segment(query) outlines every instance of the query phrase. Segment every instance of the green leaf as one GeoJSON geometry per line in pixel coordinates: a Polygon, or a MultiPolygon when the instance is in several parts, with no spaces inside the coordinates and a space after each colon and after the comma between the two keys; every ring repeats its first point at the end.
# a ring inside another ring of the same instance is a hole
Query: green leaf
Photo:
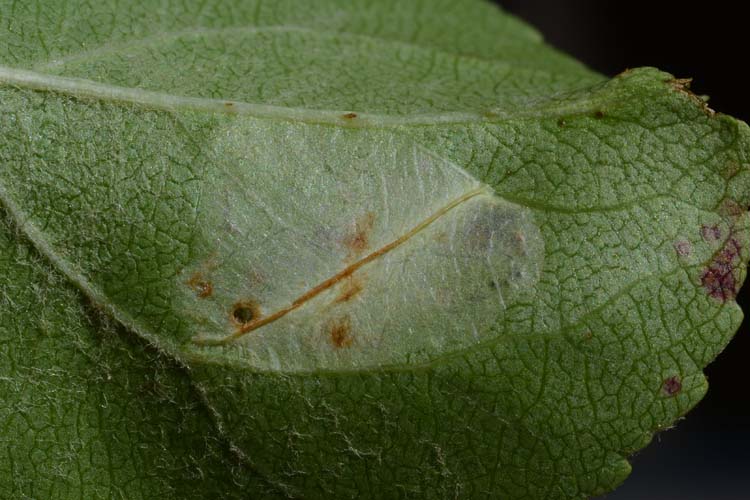
{"type": "Polygon", "coordinates": [[[222,498],[244,498],[243,489],[252,488],[260,492],[273,492],[274,488],[240,465],[240,460],[232,454],[225,439],[216,432],[210,414],[201,402],[203,396],[191,386],[186,369],[122,330],[89,307],[61,275],[38,257],[7,224],[4,214],[0,226],[0,353],[0,498],[116,498],[139,499],[168,498],[209,498],[222,491],[222,498]]]}
{"type": "Polygon", "coordinates": [[[729,341],[743,316],[733,299],[745,277],[750,250],[750,131],[746,124],[712,111],[680,80],[652,68],[631,70],[608,81],[543,44],[536,32],[487,4],[470,0],[423,3],[318,0],[311,2],[204,2],[0,2],[0,201],[12,222],[1,231],[0,417],[5,456],[0,463],[0,494],[13,497],[234,498],[583,498],[610,490],[629,474],[627,457],[696,404],[708,388],[702,370],[729,341]]]}

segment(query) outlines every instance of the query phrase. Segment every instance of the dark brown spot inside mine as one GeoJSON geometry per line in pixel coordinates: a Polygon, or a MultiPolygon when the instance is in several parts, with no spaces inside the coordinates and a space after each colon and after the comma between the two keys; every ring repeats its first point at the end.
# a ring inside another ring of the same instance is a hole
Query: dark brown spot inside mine
{"type": "Polygon", "coordinates": [[[255,321],[261,317],[261,313],[259,305],[252,301],[243,301],[235,304],[232,309],[231,318],[232,322],[241,327],[245,326],[255,321]]]}
{"type": "Polygon", "coordinates": [[[349,347],[353,341],[351,334],[351,324],[348,316],[332,321],[329,326],[329,338],[334,347],[339,348],[349,347]]]}
{"type": "Polygon", "coordinates": [[[712,226],[705,225],[701,225],[701,235],[704,240],[708,242],[718,241],[721,237],[721,229],[716,225],[710,225],[712,226]]]}
{"type": "Polygon", "coordinates": [[[525,234],[520,231],[516,231],[513,235],[513,241],[515,245],[518,255],[525,256],[527,255],[527,249],[526,238],[525,234]]]}
{"type": "Polygon", "coordinates": [[[739,241],[733,237],[726,242],[724,246],[714,257],[709,265],[701,274],[701,283],[711,297],[715,298],[724,302],[734,299],[737,293],[737,282],[736,269],[739,263],[741,247],[739,241]]]}
{"type": "Polygon", "coordinates": [[[557,121],[557,125],[562,128],[566,126],[567,124],[566,120],[563,118],[559,118],[557,121]]]}
{"type": "Polygon", "coordinates": [[[691,251],[691,243],[685,240],[681,240],[676,242],[675,242],[674,246],[675,250],[679,256],[684,257],[690,255],[691,251]]]}
{"type": "Polygon", "coordinates": [[[682,384],[679,376],[672,376],[663,381],[662,390],[665,395],[670,397],[675,395],[679,393],[682,389],[682,384]]]}
{"type": "Polygon", "coordinates": [[[334,303],[341,303],[349,301],[360,293],[363,288],[362,277],[357,275],[351,275],[343,281],[340,292],[334,301],[334,303]]]}
{"type": "Polygon", "coordinates": [[[445,244],[449,242],[449,238],[447,233],[444,231],[436,231],[433,237],[434,241],[439,242],[437,243],[445,244]]]}
{"type": "Polygon", "coordinates": [[[596,119],[600,119],[604,118],[605,114],[604,111],[600,110],[596,110],[598,111],[595,111],[594,116],[596,119]]]}
{"type": "Polygon", "coordinates": [[[356,114],[357,113],[352,112],[342,115],[342,118],[349,120],[357,118],[358,115],[356,114]]]}
{"type": "Polygon", "coordinates": [[[350,257],[355,257],[369,247],[369,239],[374,223],[375,217],[373,213],[369,212],[361,217],[355,222],[353,230],[350,234],[345,237],[343,243],[349,249],[350,257]]]}
{"type": "Polygon", "coordinates": [[[205,279],[201,273],[197,272],[198,273],[194,273],[186,283],[195,293],[197,297],[202,298],[206,298],[210,297],[213,293],[213,286],[211,282],[205,279]]]}

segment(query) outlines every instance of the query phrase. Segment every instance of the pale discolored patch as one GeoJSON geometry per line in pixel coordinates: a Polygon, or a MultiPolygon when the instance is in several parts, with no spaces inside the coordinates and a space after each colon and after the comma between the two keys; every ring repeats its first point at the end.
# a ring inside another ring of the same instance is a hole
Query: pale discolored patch
{"type": "Polygon", "coordinates": [[[544,244],[530,209],[505,201],[460,168],[394,134],[373,130],[347,130],[269,122],[241,117],[217,133],[215,147],[222,164],[206,195],[223,201],[222,210],[208,213],[203,223],[212,244],[205,254],[216,254],[218,264],[212,271],[214,291],[211,303],[186,296],[183,307],[194,320],[195,334],[188,347],[201,355],[224,356],[255,367],[296,371],[316,368],[348,369],[405,362],[424,362],[487,339],[508,308],[533,295],[543,262],[544,244]],[[238,303],[251,304],[259,312],[228,326],[223,312],[238,303]],[[248,279],[261,272],[265,280],[248,279]],[[248,138],[266,138],[256,144],[248,138]]]}

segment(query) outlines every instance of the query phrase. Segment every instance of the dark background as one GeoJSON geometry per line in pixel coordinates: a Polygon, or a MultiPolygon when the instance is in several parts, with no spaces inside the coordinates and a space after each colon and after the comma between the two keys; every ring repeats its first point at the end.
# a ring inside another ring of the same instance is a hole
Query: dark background
{"type": "MultiPolygon", "coordinates": [[[[738,6],[743,4],[717,1],[702,3],[700,8],[689,7],[690,3],[654,0],[646,1],[611,2],[599,0],[546,1],[540,0],[498,0],[498,4],[536,27],[550,44],[566,52],[599,72],[612,76],[627,68],[642,66],[655,66],[676,76],[694,78],[692,88],[698,94],[711,95],[709,105],[717,111],[750,121],[750,80],[743,78],[750,63],[750,24],[738,6]]],[[[614,500],[750,500],[750,392],[747,387],[750,377],[750,325],[747,317],[734,340],[706,371],[711,387],[706,398],[673,429],[657,435],[651,445],[631,459],[634,472],[619,489],[603,498],[614,500]]],[[[746,286],[738,299],[744,310],[750,312],[750,293],[746,286]]]]}

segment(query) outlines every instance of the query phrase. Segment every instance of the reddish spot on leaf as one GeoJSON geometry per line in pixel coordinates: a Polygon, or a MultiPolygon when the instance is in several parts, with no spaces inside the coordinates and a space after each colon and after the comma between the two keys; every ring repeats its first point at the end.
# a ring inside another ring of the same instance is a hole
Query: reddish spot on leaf
{"type": "Polygon", "coordinates": [[[736,268],[739,263],[741,246],[739,242],[736,238],[732,237],[726,243],[722,249],[716,254],[708,267],[701,273],[701,282],[703,286],[711,296],[724,302],[735,298],[737,293],[737,284],[736,268]]]}
{"type": "Polygon", "coordinates": [[[721,172],[723,177],[726,179],[730,179],[734,177],[741,171],[741,165],[737,161],[731,160],[725,164],[724,168],[721,172]]]}
{"type": "Polygon", "coordinates": [[[343,239],[344,245],[349,249],[350,257],[354,257],[363,252],[369,245],[369,239],[374,223],[375,217],[373,213],[369,212],[358,219],[354,225],[353,231],[343,239]]]}
{"type": "Polygon", "coordinates": [[[339,348],[349,347],[353,341],[351,334],[351,324],[348,317],[344,317],[333,321],[329,326],[329,338],[334,347],[339,348]]]}
{"type": "Polygon", "coordinates": [[[719,213],[724,216],[737,217],[741,215],[748,210],[748,207],[744,207],[735,201],[731,199],[724,199],[719,207],[719,213]]]}
{"type": "Polygon", "coordinates": [[[513,240],[516,246],[517,254],[522,256],[526,256],[527,252],[526,235],[520,231],[516,231],[513,235],[513,240]]]}
{"type": "Polygon", "coordinates": [[[204,278],[200,272],[195,272],[186,283],[195,293],[197,297],[202,298],[207,298],[211,296],[213,292],[213,287],[212,283],[204,278]]]}
{"type": "Polygon", "coordinates": [[[673,396],[679,393],[682,389],[682,384],[679,376],[673,376],[668,378],[663,382],[662,389],[663,393],[667,396],[673,396]]]}
{"type": "Polygon", "coordinates": [[[675,242],[674,246],[675,250],[679,256],[684,257],[690,255],[692,248],[690,242],[683,240],[675,242]]]}
{"type": "Polygon", "coordinates": [[[721,229],[716,225],[709,226],[707,225],[701,225],[701,235],[705,241],[718,241],[721,237],[721,229]]]}

